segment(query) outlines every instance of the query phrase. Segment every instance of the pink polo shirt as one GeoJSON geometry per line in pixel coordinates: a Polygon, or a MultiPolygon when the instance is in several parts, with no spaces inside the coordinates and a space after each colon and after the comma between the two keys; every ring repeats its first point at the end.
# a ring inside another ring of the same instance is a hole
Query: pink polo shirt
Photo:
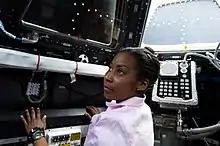
{"type": "Polygon", "coordinates": [[[105,103],[108,107],[106,111],[94,116],[91,121],[84,146],[153,146],[154,142],[153,123],[151,111],[148,105],[144,102],[145,98],[134,97],[119,103],[115,101],[105,103]]]}

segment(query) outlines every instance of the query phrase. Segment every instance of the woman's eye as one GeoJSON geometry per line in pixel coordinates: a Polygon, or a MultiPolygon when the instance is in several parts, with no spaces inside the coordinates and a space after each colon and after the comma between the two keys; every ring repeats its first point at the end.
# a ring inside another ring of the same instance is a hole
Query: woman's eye
{"type": "Polygon", "coordinates": [[[117,72],[119,75],[123,75],[125,73],[123,71],[119,69],[117,72]]]}

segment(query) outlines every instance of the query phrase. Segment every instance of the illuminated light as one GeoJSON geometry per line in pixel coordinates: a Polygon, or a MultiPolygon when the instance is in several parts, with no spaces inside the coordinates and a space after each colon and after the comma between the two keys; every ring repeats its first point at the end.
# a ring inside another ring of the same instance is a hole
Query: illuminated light
{"type": "Polygon", "coordinates": [[[200,18],[196,18],[196,20],[200,20],[200,18]]]}
{"type": "Polygon", "coordinates": [[[81,138],[81,134],[79,133],[74,133],[72,134],[71,135],[70,141],[71,139],[71,141],[80,140],[81,138]]]}
{"type": "Polygon", "coordinates": [[[187,27],[185,26],[187,25],[182,25],[183,28],[187,27]]]}
{"type": "Polygon", "coordinates": [[[164,21],[163,24],[166,24],[164,21]]]}
{"type": "Polygon", "coordinates": [[[108,13],[106,16],[107,17],[109,17],[108,13]]]}
{"type": "Polygon", "coordinates": [[[184,40],[184,38],[179,38],[182,40],[184,40]]]}
{"type": "Polygon", "coordinates": [[[76,3],[73,4],[76,6],[76,3]]]}
{"type": "Polygon", "coordinates": [[[76,20],[72,19],[72,23],[73,22],[76,20]]]}
{"type": "Polygon", "coordinates": [[[113,20],[111,20],[111,23],[113,23],[113,20]]]}
{"type": "Polygon", "coordinates": [[[79,13],[76,14],[79,15],[79,13]]]}
{"type": "Polygon", "coordinates": [[[184,47],[185,52],[186,50],[187,52],[188,47],[186,44],[184,47]]]}
{"type": "Polygon", "coordinates": [[[168,23],[168,25],[171,25],[171,23],[168,23]]]}
{"type": "Polygon", "coordinates": [[[180,31],[184,31],[182,28],[180,31]]]}
{"type": "Polygon", "coordinates": [[[102,17],[102,15],[99,16],[102,17]]]}
{"type": "Polygon", "coordinates": [[[90,9],[88,9],[88,12],[90,12],[90,9]]]}
{"type": "Polygon", "coordinates": [[[182,33],[183,36],[187,35],[185,34],[187,33],[182,33]]]}
{"type": "Polygon", "coordinates": [[[75,30],[75,28],[72,29],[75,30]]]}
{"type": "Polygon", "coordinates": [[[84,3],[82,3],[82,6],[84,6],[84,3]]]}
{"type": "Polygon", "coordinates": [[[97,12],[97,9],[95,9],[95,12],[97,12]]]}

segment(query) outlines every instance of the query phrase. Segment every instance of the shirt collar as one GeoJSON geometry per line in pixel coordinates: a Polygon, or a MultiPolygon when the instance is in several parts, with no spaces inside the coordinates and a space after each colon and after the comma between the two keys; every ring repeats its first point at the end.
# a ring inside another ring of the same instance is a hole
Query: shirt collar
{"type": "Polygon", "coordinates": [[[106,105],[111,108],[115,108],[125,106],[131,106],[133,107],[142,106],[145,102],[146,97],[145,94],[143,98],[137,97],[133,97],[119,103],[116,103],[116,100],[112,100],[111,102],[106,102],[106,105]]]}

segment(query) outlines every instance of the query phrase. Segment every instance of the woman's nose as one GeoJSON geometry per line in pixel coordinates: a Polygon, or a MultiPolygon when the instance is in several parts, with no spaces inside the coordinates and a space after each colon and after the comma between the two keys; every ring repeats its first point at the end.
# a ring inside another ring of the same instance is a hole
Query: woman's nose
{"type": "Polygon", "coordinates": [[[105,75],[104,78],[106,82],[112,82],[113,81],[112,76],[112,72],[108,71],[105,75]]]}

